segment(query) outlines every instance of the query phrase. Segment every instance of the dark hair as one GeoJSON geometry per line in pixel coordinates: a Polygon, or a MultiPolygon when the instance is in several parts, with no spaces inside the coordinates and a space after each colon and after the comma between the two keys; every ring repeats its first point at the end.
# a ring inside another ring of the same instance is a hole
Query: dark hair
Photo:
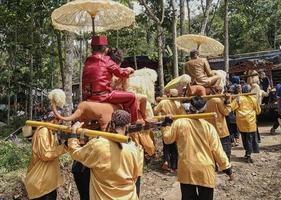
{"type": "Polygon", "coordinates": [[[251,86],[248,84],[244,84],[242,87],[242,93],[247,93],[251,91],[251,86]]]}
{"type": "Polygon", "coordinates": [[[104,53],[106,50],[107,46],[103,45],[92,45],[92,51],[95,52],[99,52],[104,53]]]}
{"type": "MultiPolygon", "coordinates": [[[[110,123],[108,124],[107,131],[114,133],[117,133],[116,129],[119,128],[125,127],[127,125],[131,122],[131,114],[126,111],[122,110],[117,110],[112,113],[112,117],[110,123]]],[[[116,142],[119,148],[122,149],[122,145],[120,143],[116,142]]]]}
{"type": "Polygon", "coordinates": [[[190,104],[191,102],[191,104],[190,108],[192,112],[196,112],[196,113],[198,112],[205,107],[206,103],[206,99],[205,101],[202,97],[198,96],[196,96],[192,98],[190,104]]]}
{"type": "Polygon", "coordinates": [[[190,57],[192,58],[196,56],[194,55],[199,55],[199,51],[196,49],[194,49],[190,51],[190,57]]]}
{"type": "Polygon", "coordinates": [[[117,64],[121,64],[122,63],[124,59],[123,58],[123,54],[122,50],[121,50],[117,48],[110,48],[109,53],[108,51],[108,56],[110,56],[113,61],[117,64]]]}

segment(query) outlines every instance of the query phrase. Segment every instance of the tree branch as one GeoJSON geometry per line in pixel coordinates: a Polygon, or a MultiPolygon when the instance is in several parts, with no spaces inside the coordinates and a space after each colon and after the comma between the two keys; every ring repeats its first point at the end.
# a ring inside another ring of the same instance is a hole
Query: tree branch
{"type": "Polygon", "coordinates": [[[162,10],[160,24],[162,24],[163,23],[165,15],[164,17],[165,11],[165,9],[164,0],[161,1],[161,6],[162,10]]]}
{"type": "Polygon", "coordinates": [[[200,34],[205,35],[207,25],[209,17],[210,10],[211,8],[212,0],[206,0],[206,5],[205,9],[204,18],[201,29],[200,34]]]}
{"type": "MultiPolygon", "coordinates": [[[[203,0],[201,0],[201,7],[203,14],[204,18],[205,16],[205,9],[204,5],[203,0]]],[[[207,1],[209,0],[205,0],[207,1]]]]}
{"type": "Polygon", "coordinates": [[[215,18],[216,14],[217,11],[220,4],[221,0],[218,0],[214,10],[213,15],[209,23],[208,22],[207,31],[206,30],[208,36],[208,33],[210,30],[212,26],[214,18],[215,18]]]}
{"type": "Polygon", "coordinates": [[[153,12],[149,7],[146,2],[146,0],[138,0],[141,6],[142,4],[145,8],[147,13],[157,24],[161,24],[162,23],[153,12]]]}

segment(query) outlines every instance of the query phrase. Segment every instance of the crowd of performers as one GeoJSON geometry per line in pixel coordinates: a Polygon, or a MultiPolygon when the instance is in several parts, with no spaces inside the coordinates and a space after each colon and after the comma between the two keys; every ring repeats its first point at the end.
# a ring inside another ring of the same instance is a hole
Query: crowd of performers
{"type": "MultiPolygon", "coordinates": [[[[177,87],[165,91],[166,97],[176,97],[186,95],[197,95],[187,102],[181,102],[177,100],[164,99],[158,102],[154,109],[154,115],[166,115],[165,121],[168,125],[161,128],[163,139],[163,149],[164,157],[163,168],[177,173],[183,200],[212,200],[214,191],[216,171],[222,171],[229,176],[230,180],[234,179],[231,164],[231,147],[239,144],[239,134],[241,134],[245,155],[245,162],[253,163],[252,153],[259,153],[256,115],[261,112],[259,98],[255,96],[239,96],[234,98],[229,94],[247,93],[253,91],[257,82],[248,80],[250,84],[242,83],[238,77],[232,77],[225,88],[220,87],[221,77],[211,70],[207,60],[199,57],[199,52],[195,50],[190,53],[192,59],[186,63],[186,70],[192,81],[186,84],[184,75],[180,78],[184,81],[179,81],[177,87]],[[216,112],[217,117],[208,119],[188,119],[188,118],[173,120],[172,115],[204,113],[216,112]],[[200,96],[208,94],[220,94],[227,91],[224,97],[213,98],[206,100],[200,96]]],[[[146,130],[141,133],[129,133],[133,141],[126,143],[118,143],[101,137],[93,138],[86,142],[80,141],[76,133],[77,129],[83,126],[83,122],[76,122],[72,127],[72,132],[67,142],[60,144],[52,131],[45,127],[38,127],[32,138],[32,156],[26,177],[26,188],[30,199],[57,199],[57,188],[63,185],[63,179],[60,172],[59,157],[68,152],[74,161],[72,171],[81,199],[102,200],[113,199],[134,200],[139,199],[141,178],[143,171],[144,154],[153,155],[155,151],[154,143],[151,139],[150,130],[146,130]]],[[[145,97],[121,90],[113,90],[112,85],[113,75],[122,80],[127,78],[135,71],[131,68],[119,68],[122,61],[122,53],[117,49],[108,50],[107,38],[102,36],[94,36],[92,40],[92,55],[86,60],[83,75],[83,97],[85,101],[93,101],[114,104],[121,107],[113,112],[105,130],[112,133],[125,135],[129,124],[145,123],[150,120],[147,118],[145,97]]],[[[56,114],[50,113],[45,119],[54,123],[61,123],[56,114]]],[[[263,88],[266,92],[269,86],[264,81],[263,88]]],[[[100,108],[100,115],[107,114],[100,108]]],[[[249,76],[249,80],[256,77],[249,76]]]]}

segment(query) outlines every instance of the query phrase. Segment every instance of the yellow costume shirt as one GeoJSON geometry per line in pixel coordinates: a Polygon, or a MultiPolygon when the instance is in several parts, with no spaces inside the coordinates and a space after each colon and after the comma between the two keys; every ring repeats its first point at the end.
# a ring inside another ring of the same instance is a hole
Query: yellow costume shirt
{"type": "Polygon", "coordinates": [[[212,77],[214,74],[212,71],[208,62],[207,59],[203,58],[199,58],[195,59],[192,59],[187,62],[185,68],[186,66],[186,71],[191,77],[193,81],[194,79],[197,85],[201,85],[205,87],[209,86],[210,82],[208,78],[208,77],[212,77]]]}
{"type": "Polygon", "coordinates": [[[151,131],[152,130],[142,130],[144,131],[134,132],[136,133],[131,133],[130,136],[135,143],[143,147],[144,151],[150,156],[151,156],[155,154],[155,147],[152,139],[150,135],[151,131]]]}
{"type": "Polygon", "coordinates": [[[186,114],[186,113],[183,107],[180,103],[179,101],[169,100],[161,100],[157,106],[154,109],[156,115],[160,114],[161,115],[165,115],[169,114],[176,115],[186,114]]]}
{"type": "Polygon", "coordinates": [[[164,132],[163,139],[166,144],[170,144],[176,141],[178,149],[179,156],[177,177],[179,182],[185,184],[197,185],[211,188],[215,188],[215,164],[216,162],[222,171],[230,167],[230,164],[226,155],[223,149],[218,135],[215,129],[211,124],[206,121],[202,119],[197,120],[191,119],[177,119],[172,125],[170,131],[164,132]]]}
{"type": "Polygon", "coordinates": [[[256,132],[257,128],[256,119],[256,115],[260,114],[261,110],[256,98],[253,96],[241,96],[237,99],[231,102],[231,104],[232,110],[236,112],[236,121],[238,128],[240,132],[256,132]]]}
{"type": "Polygon", "coordinates": [[[225,105],[223,100],[220,98],[213,98],[209,100],[208,99],[206,106],[207,106],[205,112],[207,113],[211,112],[215,112],[217,115],[217,117],[208,119],[206,120],[210,123],[215,127],[218,133],[220,138],[225,138],[223,137],[229,136],[229,132],[226,121],[225,116],[227,116],[231,111],[231,104],[225,105]]]}
{"type": "Polygon", "coordinates": [[[63,184],[63,179],[60,173],[59,161],[58,157],[65,152],[64,145],[58,145],[56,139],[55,135],[53,135],[51,131],[44,127],[39,127],[36,131],[32,139],[32,158],[29,165],[25,181],[26,189],[28,193],[29,198],[32,199],[40,197],[45,195],[53,191],[63,184]]]}
{"type": "Polygon", "coordinates": [[[68,140],[68,144],[72,158],[80,162],[91,170],[90,187],[90,200],[112,200],[110,199],[118,200],[138,200],[135,184],[137,177],[141,174],[140,169],[143,162],[143,151],[132,142],[128,144],[122,144],[123,149],[120,149],[116,143],[103,138],[95,138],[91,140],[84,146],[80,148],[79,141],[73,138],[68,140]]]}

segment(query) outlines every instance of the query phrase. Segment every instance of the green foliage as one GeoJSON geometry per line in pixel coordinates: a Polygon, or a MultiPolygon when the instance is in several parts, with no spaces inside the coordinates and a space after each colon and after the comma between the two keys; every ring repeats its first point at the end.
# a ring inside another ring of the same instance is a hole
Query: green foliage
{"type": "Polygon", "coordinates": [[[31,149],[29,144],[15,144],[14,142],[10,141],[0,141],[0,169],[1,173],[3,173],[13,171],[19,169],[26,168],[28,164],[31,154],[31,149]]]}
{"type": "MultiPolygon", "coordinates": [[[[280,10],[281,6],[281,0],[251,0],[247,1],[241,0],[229,1],[229,26],[230,54],[236,54],[238,53],[253,52],[274,49],[278,48],[281,43],[279,36],[281,34],[281,20],[280,22],[281,12],[280,10]]],[[[222,3],[219,9],[215,16],[210,30],[209,31],[209,36],[216,38],[223,42],[224,34],[223,24],[224,22],[224,12],[223,5],[222,3]]]]}

